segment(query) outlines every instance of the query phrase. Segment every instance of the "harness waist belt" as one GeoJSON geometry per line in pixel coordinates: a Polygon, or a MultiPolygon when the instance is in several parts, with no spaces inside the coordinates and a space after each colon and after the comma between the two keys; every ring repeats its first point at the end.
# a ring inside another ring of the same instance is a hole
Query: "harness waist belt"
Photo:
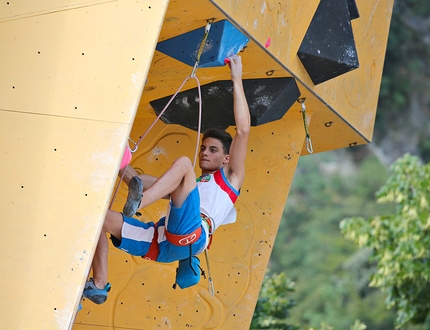
{"type": "Polygon", "coordinates": [[[165,229],[165,234],[168,241],[172,244],[178,246],[186,246],[192,244],[198,240],[200,238],[201,234],[201,226],[199,226],[199,228],[192,232],[192,233],[184,235],[178,235],[170,233],[166,230],[165,229]]]}
{"type": "MultiPolygon", "coordinates": [[[[183,235],[178,235],[170,233],[169,233],[166,228],[165,233],[166,237],[169,242],[177,246],[185,246],[190,245],[197,241],[200,237],[202,232],[202,229],[200,225],[196,230],[189,234],[183,235]]],[[[202,221],[204,221],[208,224],[210,233],[209,233],[211,236],[212,229],[210,220],[205,214],[201,213],[201,217],[202,221]]]]}

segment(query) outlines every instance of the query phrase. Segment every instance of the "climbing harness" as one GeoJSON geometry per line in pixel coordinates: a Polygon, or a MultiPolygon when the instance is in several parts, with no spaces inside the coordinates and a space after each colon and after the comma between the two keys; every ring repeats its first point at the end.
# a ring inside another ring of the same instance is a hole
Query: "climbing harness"
{"type": "MultiPolygon", "coordinates": [[[[175,290],[177,283],[182,288],[186,288],[195,285],[199,282],[200,275],[196,271],[196,266],[200,269],[202,277],[206,278],[204,271],[200,266],[200,261],[192,252],[192,243],[198,240],[202,232],[200,225],[199,228],[190,234],[184,235],[175,235],[168,232],[166,227],[165,231],[166,238],[171,244],[179,246],[189,245],[190,249],[190,257],[184,260],[180,260],[178,265],[175,284],[172,286],[175,290]],[[192,273],[189,272],[191,268],[192,273]]],[[[205,254],[209,278],[208,279],[208,289],[211,295],[214,295],[214,285],[210,273],[210,269],[207,249],[209,248],[212,241],[212,222],[209,217],[202,213],[200,215],[202,222],[204,222],[208,225],[209,231],[209,242],[205,250],[205,254]]]]}
{"type": "Polygon", "coordinates": [[[149,260],[151,260],[156,261],[159,254],[158,232],[158,223],[155,223],[154,226],[154,234],[149,248],[148,251],[142,258],[149,260]]]}
{"type": "MultiPolygon", "coordinates": [[[[180,261],[178,269],[182,267],[183,268],[188,266],[193,272],[194,276],[198,276],[192,264],[196,262],[193,258],[198,258],[192,254],[192,244],[198,240],[202,233],[201,225],[199,228],[189,234],[183,235],[177,235],[168,232],[166,226],[164,231],[167,241],[176,246],[190,246],[190,257],[180,261]],[[188,265],[184,262],[188,260],[190,265],[188,265]]],[[[200,215],[202,222],[206,223],[208,227],[209,242],[205,250],[205,255],[207,267],[208,279],[208,290],[211,295],[215,295],[214,284],[211,276],[208,251],[212,242],[212,238],[213,228],[211,219],[202,212],[200,215]]],[[[154,227],[154,235],[147,253],[141,258],[156,261],[159,253],[158,230],[158,222],[154,227]]],[[[198,261],[197,266],[200,268],[202,277],[206,278],[205,274],[198,261]]],[[[178,279],[178,274],[182,273],[177,270],[177,280],[173,286],[175,289],[178,279]]],[[[195,279],[196,283],[185,285],[187,287],[197,284],[198,279],[195,279]]],[[[184,288],[184,284],[179,284],[180,287],[184,288]]]]}
{"type": "Polygon", "coordinates": [[[209,249],[211,245],[212,241],[212,235],[213,231],[212,220],[207,216],[203,213],[201,213],[201,218],[203,222],[207,224],[209,232],[209,242],[207,246],[207,249],[209,249]]]}
{"type": "MultiPolygon", "coordinates": [[[[190,234],[180,235],[173,234],[167,231],[167,228],[165,228],[165,234],[167,241],[174,245],[179,246],[190,246],[197,241],[200,237],[202,233],[201,225],[190,234]]],[[[158,255],[155,251],[160,251],[155,245],[159,246],[158,245],[158,223],[156,223],[154,227],[154,235],[148,252],[143,258],[151,260],[156,260],[158,255]],[[155,255],[155,258],[151,257],[155,255]]],[[[206,249],[209,249],[212,242],[212,235],[213,231],[212,222],[205,214],[201,213],[200,215],[202,222],[204,222],[208,225],[209,231],[209,242],[206,249]]]]}
{"type": "Polygon", "coordinates": [[[190,245],[197,241],[200,238],[202,230],[200,225],[196,230],[189,234],[183,235],[179,235],[173,234],[167,231],[167,227],[165,230],[166,239],[172,244],[173,244],[177,246],[185,246],[190,245]]]}
{"type": "MultiPolygon", "coordinates": [[[[176,280],[173,286],[175,290],[177,285],[182,288],[186,288],[195,285],[199,282],[200,275],[206,278],[205,272],[200,266],[200,261],[197,257],[193,255],[192,248],[192,244],[198,240],[202,233],[201,225],[199,228],[189,234],[183,235],[177,235],[168,232],[166,226],[164,231],[167,241],[176,246],[189,246],[190,250],[190,257],[179,261],[178,267],[176,273],[176,280]],[[200,270],[200,272],[196,271],[197,266],[200,270]]],[[[214,284],[211,276],[208,251],[212,242],[212,238],[213,228],[211,219],[201,212],[201,221],[207,224],[209,231],[209,242],[205,250],[205,254],[208,276],[208,290],[211,295],[215,295],[214,284]]],[[[154,235],[147,253],[141,258],[156,261],[159,253],[158,230],[158,223],[154,225],[154,235]]]]}
{"type": "Polygon", "coordinates": [[[297,100],[301,105],[301,110],[303,118],[304,125],[306,136],[306,146],[307,150],[309,153],[313,153],[313,148],[312,143],[309,132],[307,119],[306,112],[305,98],[301,98],[297,100]]]}

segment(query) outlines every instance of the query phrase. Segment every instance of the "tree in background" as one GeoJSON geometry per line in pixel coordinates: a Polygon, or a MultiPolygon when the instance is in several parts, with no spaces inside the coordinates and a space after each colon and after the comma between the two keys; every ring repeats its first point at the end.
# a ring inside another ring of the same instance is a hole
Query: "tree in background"
{"type": "Polygon", "coordinates": [[[274,246],[269,267],[276,272],[285,272],[288,277],[296,283],[292,296],[298,305],[291,311],[290,323],[300,325],[303,329],[320,328],[324,322],[337,330],[349,329],[356,319],[361,319],[371,330],[392,330],[395,316],[393,311],[388,311],[385,306],[383,293],[373,288],[368,287],[370,273],[375,266],[369,262],[367,252],[362,252],[351,242],[347,241],[339,231],[339,223],[343,218],[363,214],[368,217],[390,211],[392,206],[377,204],[374,200],[375,193],[384,183],[388,177],[388,170],[374,157],[367,158],[359,165],[348,160],[348,153],[344,150],[312,155],[300,158],[285,210],[274,246]]]}
{"type": "Polygon", "coordinates": [[[417,157],[406,154],[392,165],[391,169],[392,173],[385,185],[377,192],[377,202],[382,203],[396,203],[395,212],[388,215],[371,217],[367,220],[361,217],[346,218],[340,223],[341,232],[349,239],[355,242],[359,247],[371,249],[372,253],[371,260],[377,263],[377,269],[373,275],[370,286],[381,289],[387,293],[386,303],[388,307],[394,307],[397,312],[396,324],[399,329],[409,322],[416,324],[425,324],[429,329],[430,301],[430,201],[430,164],[422,165],[417,157]]]}
{"type": "Polygon", "coordinates": [[[294,291],[294,283],[286,277],[285,273],[275,274],[270,275],[266,272],[255,310],[250,329],[294,330],[300,329],[296,326],[288,324],[287,319],[290,313],[290,309],[295,306],[294,301],[287,296],[294,291]]]}
{"type": "MultiPolygon", "coordinates": [[[[274,330],[297,330],[302,329],[298,326],[289,324],[288,318],[290,314],[290,309],[295,306],[295,302],[289,296],[289,294],[295,291],[294,288],[295,283],[286,277],[285,273],[276,274],[276,273],[269,275],[270,271],[268,270],[265,275],[262,286],[253,317],[250,329],[261,330],[267,329],[274,330]]],[[[354,323],[350,328],[352,330],[363,330],[367,329],[366,325],[356,319],[354,323]]],[[[310,328],[307,330],[334,330],[332,326],[322,323],[319,328],[310,328]]]]}

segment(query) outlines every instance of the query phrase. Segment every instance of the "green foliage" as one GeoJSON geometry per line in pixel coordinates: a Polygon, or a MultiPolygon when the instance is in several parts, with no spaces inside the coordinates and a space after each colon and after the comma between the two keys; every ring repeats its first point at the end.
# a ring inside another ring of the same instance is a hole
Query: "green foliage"
{"type": "Polygon", "coordinates": [[[349,329],[356,319],[362,320],[372,330],[393,329],[394,313],[386,310],[383,294],[376,290],[368,288],[370,269],[374,266],[369,264],[367,256],[356,258],[357,248],[343,237],[339,231],[339,223],[341,219],[364,212],[369,216],[390,210],[393,205],[381,205],[373,201],[375,193],[387,179],[389,173],[375,158],[369,157],[358,168],[344,160],[349,158],[347,151],[336,151],[301,158],[299,162],[271,258],[271,268],[277,272],[285,272],[289,278],[296,282],[296,292],[293,298],[298,304],[291,313],[291,322],[305,328],[319,328],[324,323],[329,324],[335,329],[349,329]]]}
{"type": "Polygon", "coordinates": [[[363,323],[358,320],[356,320],[353,325],[352,325],[350,329],[353,330],[366,330],[367,328],[367,326],[363,323]]]}
{"type": "Polygon", "coordinates": [[[395,212],[389,215],[372,217],[366,220],[362,217],[345,218],[340,225],[341,231],[347,238],[355,242],[358,246],[370,248],[373,252],[372,259],[377,262],[377,269],[373,276],[370,285],[384,290],[387,294],[386,303],[388,307],[395,307],[397,311],[396,326],[401,327],[409,322],[416,323],[425,323],[430,311],[430,234],[430,210],[429,206],[430,196],[430,165],[421,165],[418,158],[407,154],[394,163],[391,169],[392,173],[385,185],[377,193],[378,203],[396,203],[395,212]]]}
{"type": "MultiPolygon", "coordinates": [[[[367,326],[365,324],[358,320],[355,320],[354,324],[349,328],[352,330],[366,330],[367,328],[367,326]]],[[[307,330],[334,330],[334,328],[329,325],[322,323],[319,329],[315,328],[310,328],[307,330]]]]}
{"type": "Polygon", "coordinates": [[[330,326],[330,325],[323,323],[322,322],[319,328],[314,328],[314,327],[307,329],[310,330],[334,330],[333,327],[330,326]]]}
{"type": "MultiPolygon", "coordinates": [[[[287,319],[289,316],[289,310],[295,306],[295,302],[287,296],[296,290],[294,289],[295,283],[286,277],[285,273],[275,274],[276,273],[269,275],[270,271],[268,270],[265,275],[256,308],[253,317],[250,329],[263,330],[263,329],[278,330],[297,330],[302,329],[295,325],[288,324],[287,319]]],[[[368,327],[357,319],[354,323],[350,328],[352,330],[364,330],[368,327]]],[[[309,328],[306,330],[334,330],[334,328],[326,323],[322,322],[319,328],[309,328]]]]}
{"type": "Polygon", "coordinates": [[[288,324],[287,319],[289,315],[289,311],[295,304],[293,300],[288,297],[288,294],[294,291],[294,282],[286,278],[285,273],[275,274],[270,275],[266,273],[257,303],[250,329],[262,329],[285,330],[295,330],[300,329],[296,326],[288,324]]]}

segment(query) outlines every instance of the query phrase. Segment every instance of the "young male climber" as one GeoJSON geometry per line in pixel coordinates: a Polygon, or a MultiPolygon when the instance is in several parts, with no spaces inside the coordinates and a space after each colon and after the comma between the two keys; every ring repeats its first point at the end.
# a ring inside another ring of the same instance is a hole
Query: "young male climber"
{"type": "Polygon", "coordinates": [[[165,263],[188,260],[204,251],[210,241],[210,235],[221,225],[232,223],[237,219],[234,204],[244,181],[245,171],[245,161],[250,130],[250,115],[242,84],[242,68],[241,57],[235,55],[230,58],[230,68],[233,87],[233,106],[236,132],[233,138],[224,130],[209,130],[204,133],[199,154],[199,165],[202,175],[196,180],[194,169],[190,160],[186,157],[179,157],[162,176],[157,178],[144,174],[138,175],[129,165],[125,169],[124,181],[129,184],[129,194],[122,214],[108,209],[92,265],[93,276],[85,285],[83,296],[97,304],[105,303],[110,286],[108,279],[108,239],[105,233],[110,233],[113,245],[130,254],[165,263]],[[133,218],[137,210],[145,207],[166,196],[171,197],[166,217],[161,219],[156,223],[145,223],[133,218]]]}

